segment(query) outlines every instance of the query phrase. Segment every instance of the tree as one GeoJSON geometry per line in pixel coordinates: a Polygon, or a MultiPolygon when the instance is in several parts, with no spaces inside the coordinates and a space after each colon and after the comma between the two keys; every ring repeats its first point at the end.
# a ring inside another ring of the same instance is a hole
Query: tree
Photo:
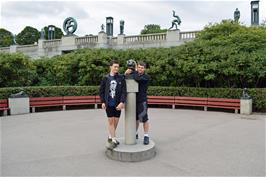
{"type": "Polygon", "coordinates": [[[158,33],[162,33],[167,31],[167,29],[161,29],[160,25],[154,24],[147,24],[149,25],[145,25],[143,30],[141,30],[141,34],[147,34],[158,33]]]}
{"type": "Polygon", "coordinates": [[[239,23],[232,20],[224,20],[220,23],[211,24],[211,22],[209,25],[205,26],[204,30],[203,30],[196,36],[199,38],[206,40],[210,40],[219,38],[220,39],[229,36],[233,33],[238,30],[242,27],[239,23]]]}
{"type": "MultiPolygon", "coordinates": [[[[61,29],[61,28],[54,26],[55,28],[55,39],[61,39],[62,35],[63,37],[63,33],[61,29]]],[[[45,39],[48,39],[48,27],[46,26],[44,27],[45,35],[45,39]]]]}
{"type": "Polygon", "coordinates": [[[39,37],[40,39],[40,34],[38,30],[32,27],[28,26],[26,26],[17,36],[16,40],[18,44],[22,45],[33,44],[38,41],[39,37]]]}
{"type": "Polygon", "coordinates": [[[0,28],[0,47],[5,47],[9,46],[13,44],[13,36],[11,32],[3,28],[0,28]]]}

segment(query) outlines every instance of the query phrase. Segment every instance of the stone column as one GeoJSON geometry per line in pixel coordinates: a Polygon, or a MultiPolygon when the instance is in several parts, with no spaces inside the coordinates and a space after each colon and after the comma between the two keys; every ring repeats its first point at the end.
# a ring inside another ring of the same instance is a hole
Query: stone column
{"type": "Polygon", "coordinates": [[[127,145],[131,145],[136,144],[136,92],[138,92],[138,83],[133,79],[126,79],[127,89],[127,97],[125,109],[125,144],[127,145]]]}

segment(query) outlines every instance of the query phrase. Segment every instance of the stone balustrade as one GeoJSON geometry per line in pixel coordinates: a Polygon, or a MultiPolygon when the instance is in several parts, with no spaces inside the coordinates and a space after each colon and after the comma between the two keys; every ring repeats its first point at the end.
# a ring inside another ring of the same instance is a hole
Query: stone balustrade
{"type": "Polygon", "coordinates": [[[61,39],[56,39],[52,40],[44,40],[43,43],[43,48],[50,48],[59,47],[61,44],[61,39]]]}
{"type": "Polygon", "coordinates": [[[38,44],[34,44],[32,45],[19,45],[16,47],[16,51],[21,52],[33,52],[37,50],[38,50],[38,44]]]}
{"type": "Polygon", "coordinates": [[[10,52],[10,47],[1,47],[0,50],[0,52],[10,52]]]}
{"type": "Polygon", "coordinates": [[[82,45],[90,43],[97,43],[98,41],[98,36],[86,36],[84,37],[77,37],[75,40],[76,45],[82,45]]]}
{"type": "Polygon", "coordinates": [[[187,41],[190,41],[196,38],[196,36],[199,31],[180,32],[180,30],[169,30],[165,33],[160,33],[140,35],[135,35],[127,36],[123,34],[116,37],[108,37],[105,32],[101,32],[97,35],[91,35],[82,37],[72,36],[64,36],[60,39],[51,40],[47,40],[39,39],[38,44],[28,45],[12,45],[9,47],[4,47],[0,48],[0,52],[8,52],[13,53],[19,51],[24,53],[29,56],[33,58],[38,58],[44,56],[49,57],[62,54],[80,48],[111,48],[116,49],[143,48],[164,47],[168,47],[177,46],[182,44],[187,41]]]}
{"type": "Polygon", "coordinates": [[[180,39],[183,40],[195,39],[197,34],[199,31],[189,31],[187,32],[180,32],[180,39]]]}
{"type": "Polygon", "coordinates": [[[155,34],[150,34],[142,35],[138,35],[126,36],[125,39],[125,43],[128,43],[126,44],[131,43],[139,42],[154,41],[162,41],[166,40],[166,33],[157,33],[155,34]]]}

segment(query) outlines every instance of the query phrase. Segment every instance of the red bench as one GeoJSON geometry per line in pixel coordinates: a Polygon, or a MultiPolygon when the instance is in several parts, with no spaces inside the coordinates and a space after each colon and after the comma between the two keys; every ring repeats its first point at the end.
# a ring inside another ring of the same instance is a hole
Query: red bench
{"type": "Polygon", "coordinates": [[[32,108],[32,112],[35,112],[35,108],[38,107],[49,107],[58,106],[62,106],[63,110],[66,110],[66,106],[84,105],[88,105],[92,104],[96,105],[96,97],[94,96],[61,96],[59,97],[31,97],[30,100],[30,107],[32,108]]]}
{"type": "Polygon", "coordinates": [[[221,108],[230,109],[234,109],[236,114],[237,112],[238,114],[238,110],[240,110],[240,99],[236,99],[222,98],[208,98],[207,108],[208,107],[221,108]]]}
{"type": "Polygon", "coordinates": [[[207,110],[207,98],[201,97],[187,97],[179,96],[175,96],[175,105],[189,106],[193,106],[204,107],[204,110],[207,110]]]}
{"type": "Polygon", "coordinates": [[[174,109],[174,102],[175,104],[174,96],[149,96],[147,97],[148,99],[148,104],[153,105],[172,105],[174,109]]]}
{"type": "Polygon", "coordinates": [[[9,111],[8,101],[9,100],[3,99],[5,100],[0,100],[0,110],[3,111],[5,117],[7,114],[8,109],[9,111]]]}
{"type": "Polygon", "coordinates": [[[175,105],[188,106],[192,106],[203,107],[206,112],[207,110],[207,108],[210,107],[217,108],[234,109],[236,114],[240,108],[240,99],[217,98],[213,98],[195,97],[175,96],[148,96],[148,104],[153,105],[151,104],[166,105],[171,105],[174,110],[175,106],[175,105]]]}
{"type": "Polygon", "coordinates": [[[30,100],[30,108],[32,108],[32,112],[35,112],[35,108],[38,107],[46,107],[59,106],[63,106],[63,97],[61,96],[57,97],[31,97],[30,100]]]}
{"type": "Polygon", "coordinates": [[[96,97],[94,96],[64,96],[63,99],[63,110],[66,110],[66,106],[71,105],[87,105],[94,104],[96,108],[97,104],[96,103],[96,97]]]}
{"type": "MultiPolygon", "coordinates": [[[[195,97],[173,96],[148,96],[148,104],[151,105],[171,105],[173,109],[174,109],[176,105],[185,106],[194,106],[203,107],[206,112],[209,106],[210,107],[217,108],[234,109],[236,114],[240,108],[240,99],[217,98],[207,98],[195,97]]],[[[62,106],[64,111],[66,108],[66,106],[71,105],[85,105],[94,104],[96,109],[98,104],[101,104],[100,97],[98,96],[66,96],[62,97],[48,97],[30,98],[30,107],[32,108],[32,112],[35,112],[35,107],[43,107],[58,106],[62,106]]],[[[5,105],[7,109],[9,107],[5,105]]]]}

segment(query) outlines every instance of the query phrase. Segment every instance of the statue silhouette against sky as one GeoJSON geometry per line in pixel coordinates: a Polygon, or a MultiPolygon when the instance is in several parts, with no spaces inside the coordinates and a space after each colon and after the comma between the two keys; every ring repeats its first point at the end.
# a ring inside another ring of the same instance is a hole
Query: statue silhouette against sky
{"type": "Polygon", "coordinates": [[[234,13],[234,18],[235,22],[238,22],[240,18],[240,12],[237,7],[234,13]]]}
{"type": "Polygon", "coordinates": [[[176,30],[177,28],[178,30],[177,25],[179,25],[181,24],[181,20],[177,14],[176,16],[174,9],[173,11],[173,17],[174,17],[176,18],[172,21],[172,25],[169,29],[169,30],[173,28],[175,25],[176,30]]]}

